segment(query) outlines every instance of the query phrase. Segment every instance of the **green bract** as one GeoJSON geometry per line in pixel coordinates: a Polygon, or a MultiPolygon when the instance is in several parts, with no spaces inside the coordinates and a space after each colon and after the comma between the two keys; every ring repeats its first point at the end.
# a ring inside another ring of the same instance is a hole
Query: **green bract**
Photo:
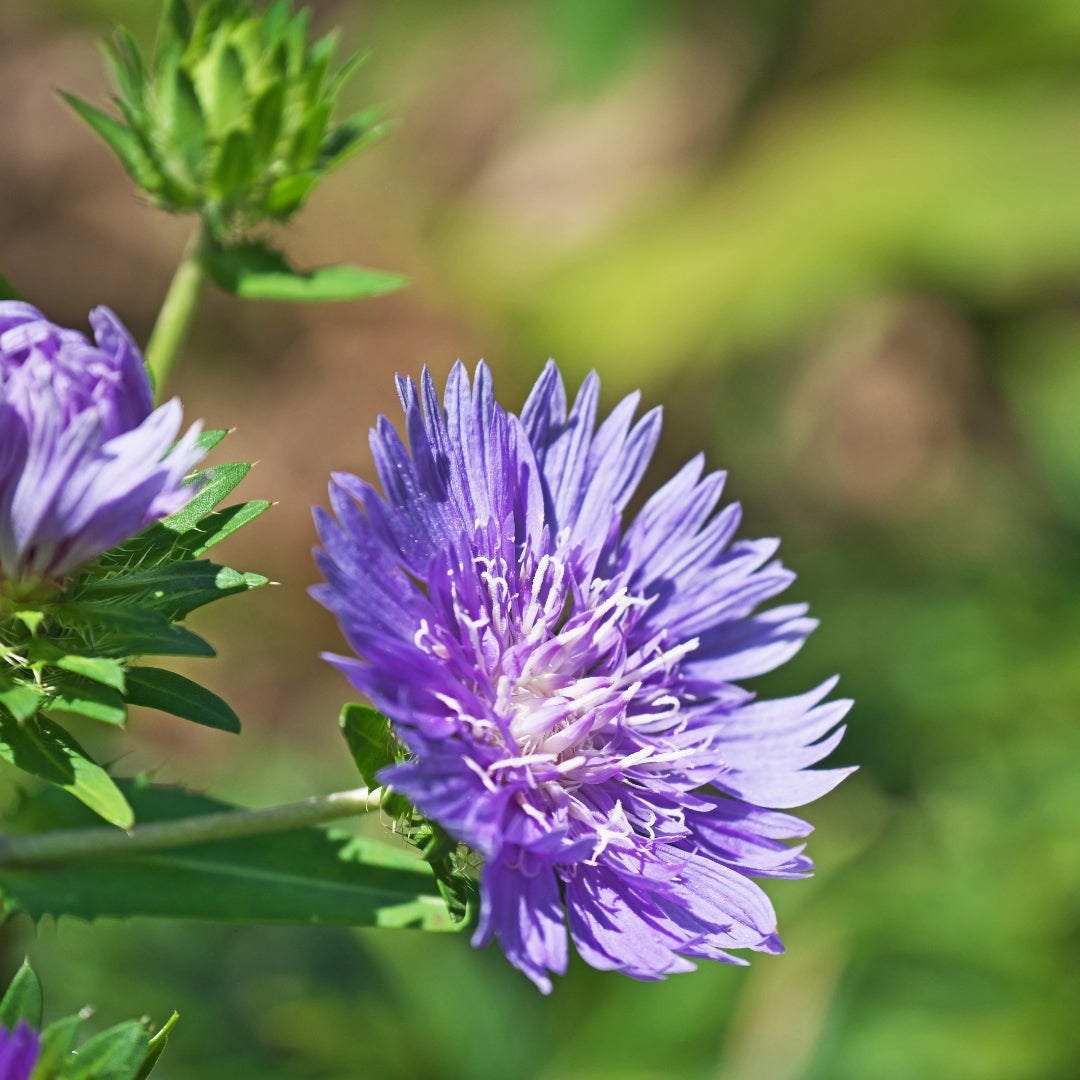
{"type": "Polygon", "coordinates": [[[200,212],[218,240],[266,220],[285,221],[301,207],[320,177],[337,167],[382,132],[376,109],[367,109],[337,124],[331,121],[340,90],[363,57],[355,55],[332,72],[336,33],[307,44],[309,12],[291,13],[290,0],[276,0],[260,15],[244,0],[207,0],[193,17],[184,0],[168,0],[151,63],[147,64],[130,34],[121,28],[104,46],[122,121],[71,95],[63,97],[120,158],[133,180],[156,204],[174,212],[200,212]]]}
{"type": "MultiPolygon", "coordinates": [[[[232,463],[212,467],[190,478],[202,486],[186,507],[102,556],[65,583],[63,590],[16,602],[0,600],[0,759],[69,791],[106,821],[126,829],[135,821],[131,806],[115,782],[60,723],[63,716],[73,714],[122,727],[130,704],[151,707],[197,723],[229,731],[239,731],[239,718],[222,699],[188,678],[142,662],[146,656],[213,656],[211,645],[181,624],[191,611],[213,601],[267,583],[266,577],[236,571],[199,557],[271,505],[261,500],[215,509],[248,472],[248,464],[232,463]]],[[[225,431],[208,431],[200,439],[208,450],[225,435],[225,431]]]]}

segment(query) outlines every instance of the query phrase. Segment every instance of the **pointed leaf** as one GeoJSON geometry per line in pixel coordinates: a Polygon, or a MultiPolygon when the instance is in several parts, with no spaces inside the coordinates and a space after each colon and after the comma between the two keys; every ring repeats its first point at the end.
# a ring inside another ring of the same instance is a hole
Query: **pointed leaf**
{"type": "Polygon", "coordinates": [[[80,1014],[66,1017],[51,1024],[42,1033],[42,1042],[37,1064],[32,1075],[32,1080],[49,1080],[62,1075],[61,1068],[70,1062],[74,1048],[79,1028],[84,1020],[80,1014]]]}
{"type": "Polygon", "coordinates": [[[64,622],[81,630],[93,641],[92,648],[101,655],[126,658],[147,655],[212,656],[215,652],[207,642],[184,627],[172,624],[160,611],[70,601],[56,606],[57,614],[64,622]]]}
{"type": "Polygon", "coordinates": [[[121,727],[125,724],[127,715],[124,699],[117,689],[86,680],[74,678],[61,678],[54,681],[56,691],[50,698],[46,706],[49,710],[76,714],[121,727]]]}
{"type": "Polygon", "coordinates": [[[91,759],[73,737],[57,725],[40,715],[22,725],[0,716],[0,757],[24,771],[40,777],[68,791],[106,821],[123,828],[129,828],[134,823],[134,815],[124,796],[109,775],[91,759]]]}
{"type": "Polygon", "coordinates": [[[202,519],[197,527],[196,534],[202,537],[200,543],[192,549],[192,554],[196,556],[202,555],[209,549],[266,511],[273,504],[263,500],[256,500],[217,511],[202,519]]]}
{"type": "Polygon", "coordinates": [[[178,621],[197,608],[228,596],[267,584],[269,580],[261,575],[241,572],[206,561],[185,560],[165,563],[140,570],[110,576],[89,582],[79,593],[81,602],[126,604],[159,612],[171,621],[178,621]]]}
{"type": "Polygon", "coordinates": [[[263,203],[264,212],[270,217],[277,220],[285,220],[301,207],[320,177],[319,172],[307,172],[281,177],[270,188],[263,203]]]}
{"type": "Polygon", "coordinates": [[[256,162],[252,138],[242,130],[231,131],[221,145],[210,186],[210,190],[214,197],[226,202],[239,200],[246,194],[252,183],[255,172],[256,162]]]}
{"type": "Polygon", "coordinates": [[[145,1080],[149,1076],[166,1047],[169,1035],[179,1019],[179,1014],[174,1011],[169,1019],[163,1026],[149,1041],[145,1058],[134,1080],[145,1080]]]}
{"type": "Polygon", "coordinates": [[[28,960],[24,960],[0,1002],[0,1025],[11,1031],[21,1019],[36,1030],[40,1030],[42,1021],[42,993],[39,981],[28,960]]]}
{"type": "Polygon", "coordinates": [[[129,107],[141,115],[144,109],[146,73],[139,50],[130,33],[124,27],[118,27],[113,40],[107,40],[102,43],[102,51],[115,86],[129,107]]]}
{"type": "Polygon", "coordinates": [[[64,1071],[64,1080],[133,1080],[146,1057],[147,1037],[141,1021],[131,1020],[119,1024],[91,1038],[79,1048],[74,1060],[64,1071]]]}
{"type": "Polygon", "coordinates": [[[197,474],[193,481],[201,484],[197,495],[183,508],[161,522],[162,526],[174,532],[182,533],[193,527],[234,489],[250,471],[250,464],[235,462],[215,466],[197,474]]]}
{"type": "Polygon", "coordinates": [[[194,85],[189,75],[181,66],[176,69],[171,132],[173,145],[179,156],[189,177],[198,181],[204,170],[203,165],[206,131],[206,120],[194,85]]]}
{"type": "Polygon", "coordinates": [[[333,109],[332,102],[323,101],[310,108],[302,123],[295,133],[289,155],[290,167],[297,172],[310,168],[314,163],[321,147],[333,109]]]}
{"type": "Polygon", "coordinates": [[[244,83],[244,64],[237,50],[231,44],[220,50],[209,99],[206,104],[207,116],[211,130],[219,134],[229,130],[246,116],[247,108],[247,95],[244,83]]]}
{"type": "Polygon", "coordinates": [[[114,689],[122,693],[125,687],[125,669],[117,659],[69,654],[62,656],[54,662],[56,666],[64,670],[114,689]]]}
{"type": "Polygon", "coordinates": [[[5,675],[0,675],[0,704],[18,721],[24,721],[35,715],[42,703],[42,693],[33,686],[14,682],[5,675]]]}
{"type": "Polygon", "coordinates": [[[159,174],[146,154],[136,134],[123,124],[73,95],[61,91],[60,95],[68,105],[109,147],[118,157],[126,170],[138,186],[152,192],[158,190],[161,185],[159,174]]]}
{"type": "Polygon", "coordinates": [[[0,273],[0,300],[18,300],[22,298],[8,278],[0,273]]]}
{"type": "Polygon", "coordinates": [[[352,757],[365,783],[371,788],[378,787],[377,770],[396,762],[400,758],[401,746],[391,733],[390,721],[374,708],[356,703],[348,703],[342,708],[339,724],[352,757]]]}
{"type": "Polygon", "coordinates": [[[229,433],[229,429],[208,429],[201,432],[196,441],[197,447],[205,452],[208,452],[217,446],[229,433]]]}
{"type": "Polygon", "coordinates": [[[281,129],[284,100],[283,84],[276,80],[261,93],[252,110],[252,134],[254,155],[259,162],[267,163],[271,160],[281,129]]]}
{"type": "Polygon", "coordinates": [[[362,149],[376,141],[384,135],[390,126],[386,121],[380,122],[381,108],[372,106],[358,113],[343,122],[331,131],[320,149],[317,167],[323,174],[331,171],[350,159],[362,149]]]}
{"type": "Polygon", "coordinates": [[[239,733],[240,719],[231,707],[215,694],[191,680],[171,671],[150,667],[133,667],[128,670],[127,701],[132,704],[156,709],[216,729],[239,733]]]}
{"type": "MultiPolygon", "coordinates": [[[[140,915],[242,922],[392,926],[445,930],[454,929],[430,868],[398,846],[330,834],[318,828],[300,828],[293,831],[197,845],[106,860],[74,860],[66,864],[23,866],[0,864],[0,885],[8,910],[24,910],[34,918],[65,913],[84,918],[140,915]]],[[[124,786],[142,822],[178,819],[231,809],[225,804],[176,789],[156,788],[129,783],[124,786]]],[[[22,802],[10,823],[16,833],[94,826],[93,818],[61,793],[47,789],[22,802]]]]}

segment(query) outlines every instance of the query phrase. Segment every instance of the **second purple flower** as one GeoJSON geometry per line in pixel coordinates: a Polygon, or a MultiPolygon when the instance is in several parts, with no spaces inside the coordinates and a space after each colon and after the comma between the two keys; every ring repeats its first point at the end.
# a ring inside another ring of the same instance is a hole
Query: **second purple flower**
{"type": "Polygon", "coordinates": [[[379,776],[484,859],[477,946],[497,936],[509,960],[546,992],[568,965],[568,937],[588,964],[649,980],[693,968],[691,957],[746,963],[729,949],[781,952],[773,908],[753,877],[802,877],[813,868],[801,847],[783,843],[811,831],[803,821],[779,811],[812,801],[839,783],[850,769],[806,771],[836,747],[849,702],[822,703],[834,680],[800,697],[760,702],[738,683],[773,669],[794,654],[815,624],[802,604],[756,610],[785,589],[794,576],[774,560],[775,540],[737,541],[738,505],[716,510],[724,479],[696,458],[650,498],[626,527],[622,517],[651,457],[660,431],[659,409],[634,422],[639,396],[625,398],[597,428],[599,380],[588,377],[570,411],[559,371],[549,362],[518,419],[495,403],[489,370],[481,363],[472,386],[461,364],[452,370],[442,403],[428,372],[420,383],[398,380],[410,447],[382,417],[371,443],[384,494],[353,476],[336,473],[330,494],[335,516],[315,511],[324,548],[316,555],[327,582],[314,595],[334,613],[358,658],[331,658],[392,722],[410,757],[379,776]]]}

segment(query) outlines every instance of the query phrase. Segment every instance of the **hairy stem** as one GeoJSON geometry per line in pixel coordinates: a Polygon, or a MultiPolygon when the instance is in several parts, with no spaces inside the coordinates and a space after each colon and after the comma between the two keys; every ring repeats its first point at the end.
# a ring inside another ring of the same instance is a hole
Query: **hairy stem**
{"type": "Polygon", "coordinates": [[[384,793],[381,789],[360,788],[311,798],[300,802],[256,810],[232,810],[134,826],[129,832],[107,827],[59,830],[32,835],[0,837],[0,866],[19,866],[110,858],[284,831],[320,824],[370,811],[379,807],[384,793]]]}
{"type": "Polygon", "coordinates": [[[154,382],[158,399],[162,399],[164,387],[181,348],[198,304],[205,278],[201,260],[210,242],[209,232],[203,224],[189,241],[183,257],[175,273],[158,316],[147,347],[147,360],[154,382]]]}

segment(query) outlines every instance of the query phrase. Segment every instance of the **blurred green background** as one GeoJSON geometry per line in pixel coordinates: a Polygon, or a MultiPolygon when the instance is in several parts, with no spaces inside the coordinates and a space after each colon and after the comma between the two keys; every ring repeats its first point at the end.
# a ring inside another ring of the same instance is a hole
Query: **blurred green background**
{"type": "MultiPolygon", "coordinates": [[[[371,473],[365,434],[378,412],[397,412],[391,374],[488,358],[504,403],[515,410],[549,354],[574,381],[595,366],[610,404],[635,385],[668,419],[652,484],[702,447],[746,508],[746,535],[776,534],[821,627],[797,659],[756,687],[766,694],[802,690],[836,671],[857,705],[837,759],[862,771],[806,814],[816,825],[813,881],[771,884],[789,953],[742,970],[713,965],[653,986],[574,966],[545,1000],[493,950],[475,954],[463,937],[144,922],[7,926],[6,963],[29,951],[43,978],[51,1017],[93,1003],[101,1025],[138,1013],[183,1015],[158,1074],[163,1080],[477,1078],[556,1080],[1070,1080],[1080,1073],[1080,4],[1068,0],[375,0],[316,4],[317,27],[343,26],[345,45],[374,51],[349,91],[354,105],[380,100],[398,121],[392,136],[329,180],[282,240],[299,264],[351,261],[410,274],[412,288],[382,300],[304,309],[207,297],[175,384],[190,417],[237,429],[223,450],[260,462],[242,491],[281,503],[231,545],[230,561],[283,583],[196,621],[223,657],[191,668],[245,717],[239,740],[146,713],[118,743],[88,729],[79,734],[123,773],[144,769],[255,805],[355,784],[334,720],[350,689],[316,654],[340,647],[333,623],[304,593],[313,580],[309,504],[322,501],[331,468],[371,473]]],[[[5,0],[0,11],[0,268],[54,320],[80,326],[92,305],[109,303],[144,341],[191,225],[140,204],[116,162],[56,101],[55,87],[105,100],[95,42],[123,20],[145,41],[157,16],[149,0],[5,0]]]]}

